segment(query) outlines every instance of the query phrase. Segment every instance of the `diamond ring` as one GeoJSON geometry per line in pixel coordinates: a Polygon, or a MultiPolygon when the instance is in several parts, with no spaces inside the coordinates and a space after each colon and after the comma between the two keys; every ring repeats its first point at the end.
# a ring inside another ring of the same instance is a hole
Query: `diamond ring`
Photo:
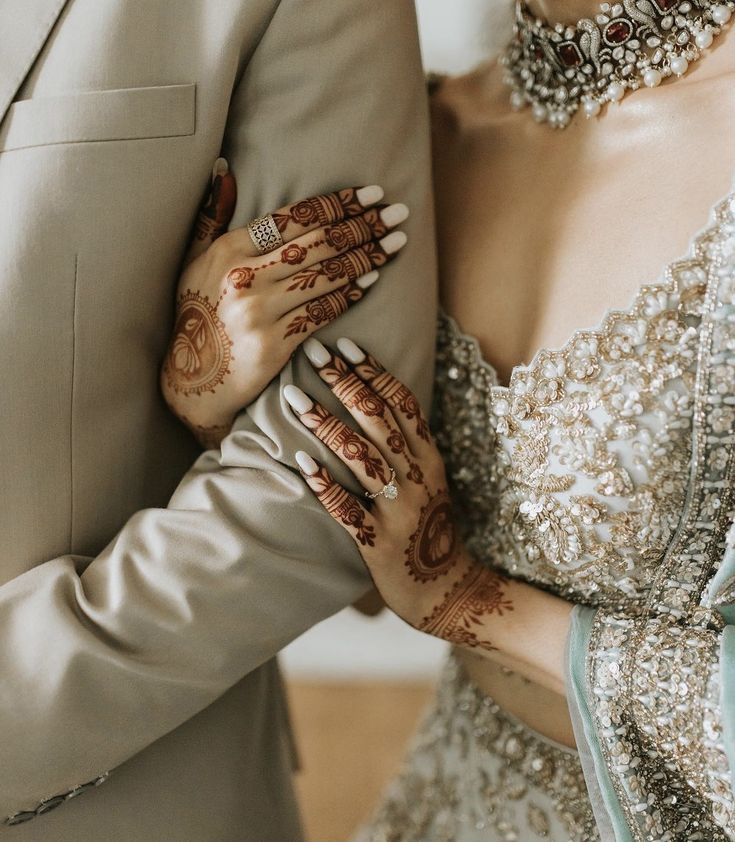
{"type": "Polygon", "coordinates": [[[399,492],[399,488],[395,481],[396,472],[395,469],[391,468],[391,475],[388,483],[384,485],[380,491],[373,493],[365,491],[365,496],[370,499],[374,499],[380,496],[382,496],[391,501],[397,499],[399,492]]]}

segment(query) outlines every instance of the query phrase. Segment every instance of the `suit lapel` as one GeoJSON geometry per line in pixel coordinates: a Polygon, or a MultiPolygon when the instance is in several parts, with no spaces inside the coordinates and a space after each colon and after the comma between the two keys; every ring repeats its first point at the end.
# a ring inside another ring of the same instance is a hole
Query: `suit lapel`
{"type": "Polygon", "coordinates": [[[68,0],[0,0],[0,123],[4,119],[6,112],[14,97],[30,70],[68,0]]]}

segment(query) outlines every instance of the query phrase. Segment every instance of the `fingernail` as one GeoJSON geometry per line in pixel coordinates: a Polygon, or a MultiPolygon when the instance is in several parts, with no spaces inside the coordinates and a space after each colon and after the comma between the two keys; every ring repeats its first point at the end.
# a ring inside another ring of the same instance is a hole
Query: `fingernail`
{"type": "Polygon", "coordinates": [[[379,276],[379,271],[373,271],[359,278],[358,278],[356,282],[357,286],[364,290],[371,286],[378,280],[379,276]]]}
{"type": "Polygon", "coordinates": [[[396,231],[389,234],[380,241],[380,245],[387,254],[394,254],[404,247],[407,242],[407,235],[402,231],[396,231]]]}
{"type": "Polygon", "coordinates": [[[343,357],[353,364],[360,364],[365,360],[366,356],[364,352],[351,340],[347,338],[341,338],[337,340],[337,347],[343,357]]]}
{"type": "Polygon", "coordinates": [[[315,460],[310,455],[303,451],[299,451],[295,453],[296,461],[303,473],[310,477],[318,473],[319,467],[315,460]]]}
{"type": "Polygon", "coordinates": [[[229,170],[228,161],[224,158],[220,157],[215,161],[212,174],[214,179],[217,176],[222,176],[226,174],[229,170]]]}
{"type": "Polygon", "coordinates": [[[286,385],[283,390],[284,397],[297,414],[301,415],[312,409],[313,405],[313,400],[300,389],[293,385],[286,385]]]}
{"type": "Polygon", "coordinates": [[[370,186],[362,187],[356,191],[356,195],[361,205],[365,207],[369,206],[378,202],[384,197],[384,191],[379,185],[372,185],[370,186]]]}
{"type": "Polygon", "coordinates": [[[304,342],[303,347],[305,353],[311,363],[319,369],[329,363],[331,355],[327,348],[319,341],[314,338],[309,338],[304,342]]]}
{"type": "Polygon", "coordinates": [[[380,212],[380,216],[383,222],[390,227],[396,226],[406,220],[409,215],[409,208],[404,204],[399,203],[391,205],[385,208],[380,212]]]}

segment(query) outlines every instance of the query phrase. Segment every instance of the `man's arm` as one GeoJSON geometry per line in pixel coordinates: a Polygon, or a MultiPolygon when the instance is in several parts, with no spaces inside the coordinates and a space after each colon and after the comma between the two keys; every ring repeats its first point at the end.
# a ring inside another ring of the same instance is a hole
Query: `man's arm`
{"type": "MultiPolygon", "coordinates": [[[[205,453],[185,477],[167,509],[138,512],[97,559],[62,556],[35,567],[0,588],[0,817],[35,807],[41,797],[66,790],[116,766],[197,713],[304,630],[354,600],[369,583],[351,539],[327,516],[292,467],[294,451],[313,443],[282,400],[280,388],[295,381],[319,393],[315,376],[300,354],[238,422],[219,453],[205,453]]],[[[344,333],[373,348],[424,398],[428,396],[433,348],[435,280],[429,180],[429,154],[423,86],[411,0],[282,1],[262,41],[245,70],[234,97],[224,149],[241,187],[236,225],[293,198],[352,183],[381,183],[390,198],[410,205],[409,245],[367,299],[324,333],[327,342],[344,333]]],[[[324,450],[321,455],[345,483],[349,480],[324,450]]]]}

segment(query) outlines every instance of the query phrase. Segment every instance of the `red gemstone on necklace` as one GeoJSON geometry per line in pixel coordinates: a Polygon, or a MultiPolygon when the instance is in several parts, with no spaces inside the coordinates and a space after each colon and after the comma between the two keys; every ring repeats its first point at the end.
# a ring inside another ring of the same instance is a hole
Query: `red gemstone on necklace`
{"type": "Polygon", "coordinates": [[[617,19],[608,24],[604,31],[604,38],[606,42],[614,44],[621,44],[627,41],[632,36],[633,28],[629,21],[622,19],[617,19]]]}
{"type": "Polygon", "coordinates": [[[662,13],[666,13],[676,6],[679,0],[654,0],[655,5],[657,6],[662,13]]]}
{"type": "Polygon", "coordinates": [[[557,52],[563,64],[567,67],[574,67],[580,65],[583,59],[580,50],[574,42],[567,42],[560,44],[557,48],[557,52]]]}

